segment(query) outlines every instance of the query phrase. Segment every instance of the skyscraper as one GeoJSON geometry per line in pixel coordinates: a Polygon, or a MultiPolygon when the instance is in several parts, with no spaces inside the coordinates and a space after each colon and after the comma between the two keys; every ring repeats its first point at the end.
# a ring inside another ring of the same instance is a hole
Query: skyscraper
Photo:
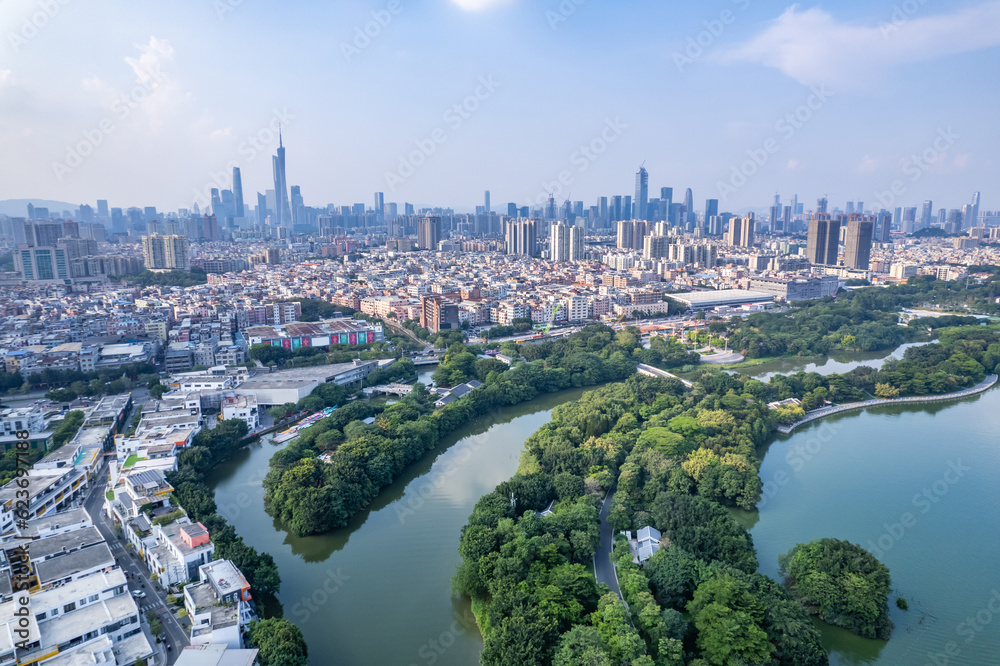
{"type": "Polygon", "coordinates": [[[962,211],[958,209],[950,209],[948,212],[948,218],[945,227],[945,231],[948,233],[959,233],[963,227],[963,218],[962,211]]]}
{"type": "Polygon", "coordinates": [[[486,190],[484,194],[484,198],[485,212],[490,214],[491,210],[490,190],[486,190]]]}
{"type": "Polygon", "coordinates": [[[916,231],[915,224],[916,226],[916,207],[905,207],[903,210],[903,214],[901,228],[900,230],[908,234],[916,231]]]}
{"type": "Polygon", "coordinates": [[[116,234],[123,234],[127,233],[127,230],[123,213],[122,208],[111,208],[111,218],[112,232],[116,234]]]}
{"type": "Polygon", "coordinates": [[[870,259],[875,223],[875,219],[858,214],[848,220],[845,248],[845,267],[857,270],[868,270],[870,265],[870,259]]]}
{"type": "Polygon", "coordinates": [[[726,238],[727,243],[735,247],[744,247],[748,248],[753,246],[755,233],[755,217],[753,213],[749,213],[746,217],[742,218],[734,217],[730,220],[728,232],[726,238]]]}
{"type": "Polygon", "coordinates": [[[234,200],[234,209],[235,217],[240,218],[245,218],[245,203],[242,185],[241,172],[240,167],[233,167],[233,184],[232,189],[234,200]]]}
{"type": "Polygon", "coordinates": [[[829,211],[827,210],[828,206],[828,201],[826,197],[824,197],[817,200],[817,207],[816,212],[819,214],[825,214],[829,211]]]}
{"type": "Polygon", "coordinates": [[[418,228],[418,249],[427,250],[436,250],[441,236],[441,217],[425,217],[420,220],[418,228]]]}
{"type": "Polygon", "coordinates": [[[292,222],[285,167],[285,152],[279,127],[279,147],[276,154],[272,159],[274,180],[275,202],[273,211],[274,217],[274,226],[281,226],[290,227],[292,222]]]}
{"type": "Polygon", "coordinates": [[[24,224],[24,228],[27,244],[31,246],[42,247],[55,247],[58,240],[64,237],[65,233],[64,225],[56,222],[36,222],[24,224]]]}
{"type": "Polygon", "coordinates": [[[571,260],[571,248],[570,237],[571,227],[565,224],[559,223],[551,226],[550,243],[550,257],[553,262],[566,262],[571,260]]]}
{"type": "Polygon", "coordinates": [[[694,226],[695,216],[693,206],[693,194],[691,188],[687,188],[685,192],[684,204],[685,218],[682,222],[686,229],[691,230],[694,226]]]}
{"type": "Polygon", "coordinates": [[[537,256],[536,229],[536,221],[528,219],[508,220],[506,234],[506,253],[510,255],[523,255],[533,257],[537,256]]]}
{"type": "Polygon", "coordinates": [[[607,227],[610,221],[609,212],[608,197],[602,196],[597,199],[598,216],[601,222],[600,226],[607,227]]]}
{"type": "Polygon", "coordinates": [[[152,271],[173,270],[190,271],[189,242],[187,236],[171,235],[142,236],[143,255],[145,262],[145,268],[152,271]]]}
{"type": "Polygon", "coordinates": [[[879,213],[879,219],[878,240],[882,243],[887,243],[891,242],[891,238],[890,234],[891,230],[892,216],[888,211],[884,210],[879,213]]]}
{"type": "Polygon", "coordinates": [[[704,219],[706,228],[708,225],[709,221],[712,216],[717,216],[719,203],[718,199],[706,199],[704,219]]]}
{"type": "Polygon", "coordinates": [[[973,227],[978,226],[979,222],[980,196],[980,192],[975,192],[972,197],[970,215],[970,219],[965,221],[966,227],[973,227]]]}
{"type": "Polygon", "coordinates": [[[772,233],[784,230],[783,229],[782,224],[782,209],[780,203],[776,203],[770,207],[770,224],[772,233]]]}
{"type": "Polygon", "coordinates": [[[577,225],[570,228],[570,261],[582,261],[585,257],[585,230],[583,226],[577,225]]]}
{"type": "Polygon", "coordinates": [[[933,213],[933,204],[931,200],[925,200],[922,207],[919,224],[919,229],[929,228],[931,226],[933,213]]]}
{"type": "Polygon", "coordinates": [[[628,249],[632,248],[634,240],[634,226],[630,220],[619,220],[617,223],[617,233],[616,246],[620,249],[628,249]]]}
{"type": "Polygon", "coordinates": [[[610,222],[616,222],[624,219],[622,207],[622,195],[614,195],[611,200],[610,217],[610,222]]]}
{"type": "Polygon", "coordinates": [[[291,199],[290,203],[291,217],[291,226],[308,223],[304,218],[304,201],[301,193],[300,186],[291,186],[291,199]]]}
{"type": "Polygon", "coordinates": [[[31,247],[26,244],[19,245],[14,253],[15,265],[15,270],[20,273],[25,281],[56,281],[60,280],[67,284],[72,283],[72,278],[68,255],[65,243],[61,242],[51,247],[31,247]]]}
{"type": "Polygon", "coordinates": [[[660,217],[661,221],[669,221],[671,203],[673,203],[672,198],[672,187],[661,187],[660,194],[660,217]]]}
{"type": "Polygon", "coordinates": [[[972,210],[973,206],[970,204],[964,204],[961,209],[962,219],[962,224],[956,232],[970,228],[974,226],[972,221],[974,217],[972,210]]]}
{"type": "Polygon", "coordinates": [[[648,220],[648,174],[644,167],[640,167],[636,175],[635,192],[635,219],[644,220],[648,220]]]}
{"type": "Polygon", "coordinates": [[[258,192],[257,197],[256,216],[258,225],[262,225],[264,224],[269,214],[266,195],[258,192]]]}
{"type": "Polygon", "coordinates": [[[807,257],[810,263],[820,265],[836,265],[838,256],[840,233],[840,222],[829,218],[826,214],[818,213],[809,220],[807,239],[807,257]]]}
{"type": "Polygon", "coordinates": [[[384,192],[375,192],[374,197],[374,209],[377,220],[380,223],[384,222],[385,218],[385,213],[384,192]]]}
{"type": "Polygon", "coordinates": [[[647,260],[653,260],[668,257],[669,253],[669,249],[672,240],[671,237],[662,235],[651,235],[644,238],[643,258],[647,260]]]}

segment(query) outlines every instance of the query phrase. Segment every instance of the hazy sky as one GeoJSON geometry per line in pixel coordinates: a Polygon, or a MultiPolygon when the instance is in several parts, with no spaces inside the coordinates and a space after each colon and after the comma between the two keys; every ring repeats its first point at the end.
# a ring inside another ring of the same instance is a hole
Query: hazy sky
{"type": "Polygon", "coordinates": [[[636,169],[645,160],[652,196],[672,185],[676,202],[690,186],[699,210],[707,197],[723,198],[722,211],[768,206],[777,191],[786,200],[796,193],[810,207],[825,193],[836,206],[859,198],[869,206],[896,184],[895,204],[959,207],[982,189],[984,210],[999,208],[1000,148],[1000,1],[846,0],[793,6],[756,0],[715,0],[697,3],[579,0],[405,0],[264,3],[258,0],[177,0],[167,3],[6,0],[0,6],[0,199],[36,197],[83,203],[106,197],[112,206],[155,205],[165,211],[187,206],[238,163],[248,204],[272,183],[270,158],[278,142],[270,128],[282,121],[289,185],[300,185],[307,205],[371,203],[374,190],[385,191],[385,200],[469,209],[490,189],[495,210],[510,200],[523,205],[539,200],[547,188],[591,206],[598,195],[632,194],[636,169]]]}

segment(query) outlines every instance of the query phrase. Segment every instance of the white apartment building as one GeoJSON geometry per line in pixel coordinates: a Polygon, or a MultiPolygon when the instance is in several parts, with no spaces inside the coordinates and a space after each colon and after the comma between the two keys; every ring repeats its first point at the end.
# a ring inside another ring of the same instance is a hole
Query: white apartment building
{"type": "Polygon", "coordinates": [[[39,433],[45,430],[44,410],[39,406],[18,408],[7,408],[0,410],[0,436],[14,436],[18,430],[26,430],[34,434],[39,433]]]}
{"type": "Polygon", "coordinates": [[[241,640],[242,631],[255,617],[250,606],[251,597],[249,583],[237,567],[229,560],[219,560],[200,566],[199,571],[200,583],[184,586],[184,604],[192,623],[191,645],[214,644],[225,644],[228,648],[237,649],[243,647],[241,640]]]}
{"type": "Polygon", "coordinates": [[[60,664],[134,664],[138,659],[152,657],[153,651],[141,629],[139,610],[128,591],[124,573],[118,567],[50,589],[31,593],[29,604],[27,651],[20,649],[15,653],[15,644],[21,640],[15,630],[24,628],[24,619],[17,615],[18,605],[14,599],[0,605],[0,663],[4,666],[39,661],[43,664],[58,660],[60,664]]]}
{"type": "Polygon", "coordinates": [[[156,543],[147,549],[148,565],[150,570],[156,573],[164,585],[174,585],[185,584],[197,580],[199,568],[213,561],[214,546],[204,525],[200,523],[191,523],[187,516],[167,525],[152,525],[152,538],[156,543]]]}
{"type": "Polygon", "coordinates": [[[260,422],[258,405],[256,395],[246,395],[228,394],[222,397],[221,413],[224,420],[235,419],[243,420],[247,425],[249,430],[253,431],[259,427],[260,422]]]}
{"type": "Polygon", "coordinates": [[[571,296],[564,299],[563,306],[565,309],[566,317],[569,321],[574,322],[583,321],[589,319],[590,315],[590,310],[589,299],[581,296],[571,296]]]}

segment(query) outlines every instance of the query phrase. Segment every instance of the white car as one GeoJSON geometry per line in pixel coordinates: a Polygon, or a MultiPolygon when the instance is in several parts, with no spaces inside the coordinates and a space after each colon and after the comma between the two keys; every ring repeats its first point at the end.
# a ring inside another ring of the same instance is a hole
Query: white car
{"type": "Polygon", "coordinates": [[[146,597],[146,593],[139,590],[133,590],[131,593],[133,597],[138,599],[142,599],[146,597]]]}

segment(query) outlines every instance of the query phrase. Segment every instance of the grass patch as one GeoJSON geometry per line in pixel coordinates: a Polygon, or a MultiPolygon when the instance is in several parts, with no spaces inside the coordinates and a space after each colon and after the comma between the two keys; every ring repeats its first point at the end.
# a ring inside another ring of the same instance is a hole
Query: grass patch
{"type": "Polygon", "coordinates": [[[163,526],[168,525],[184,515],[185,515],[185,511],[182,508],[177,510],[156,518],[152,522],[153,525],[158,525],[163,526]]]}

